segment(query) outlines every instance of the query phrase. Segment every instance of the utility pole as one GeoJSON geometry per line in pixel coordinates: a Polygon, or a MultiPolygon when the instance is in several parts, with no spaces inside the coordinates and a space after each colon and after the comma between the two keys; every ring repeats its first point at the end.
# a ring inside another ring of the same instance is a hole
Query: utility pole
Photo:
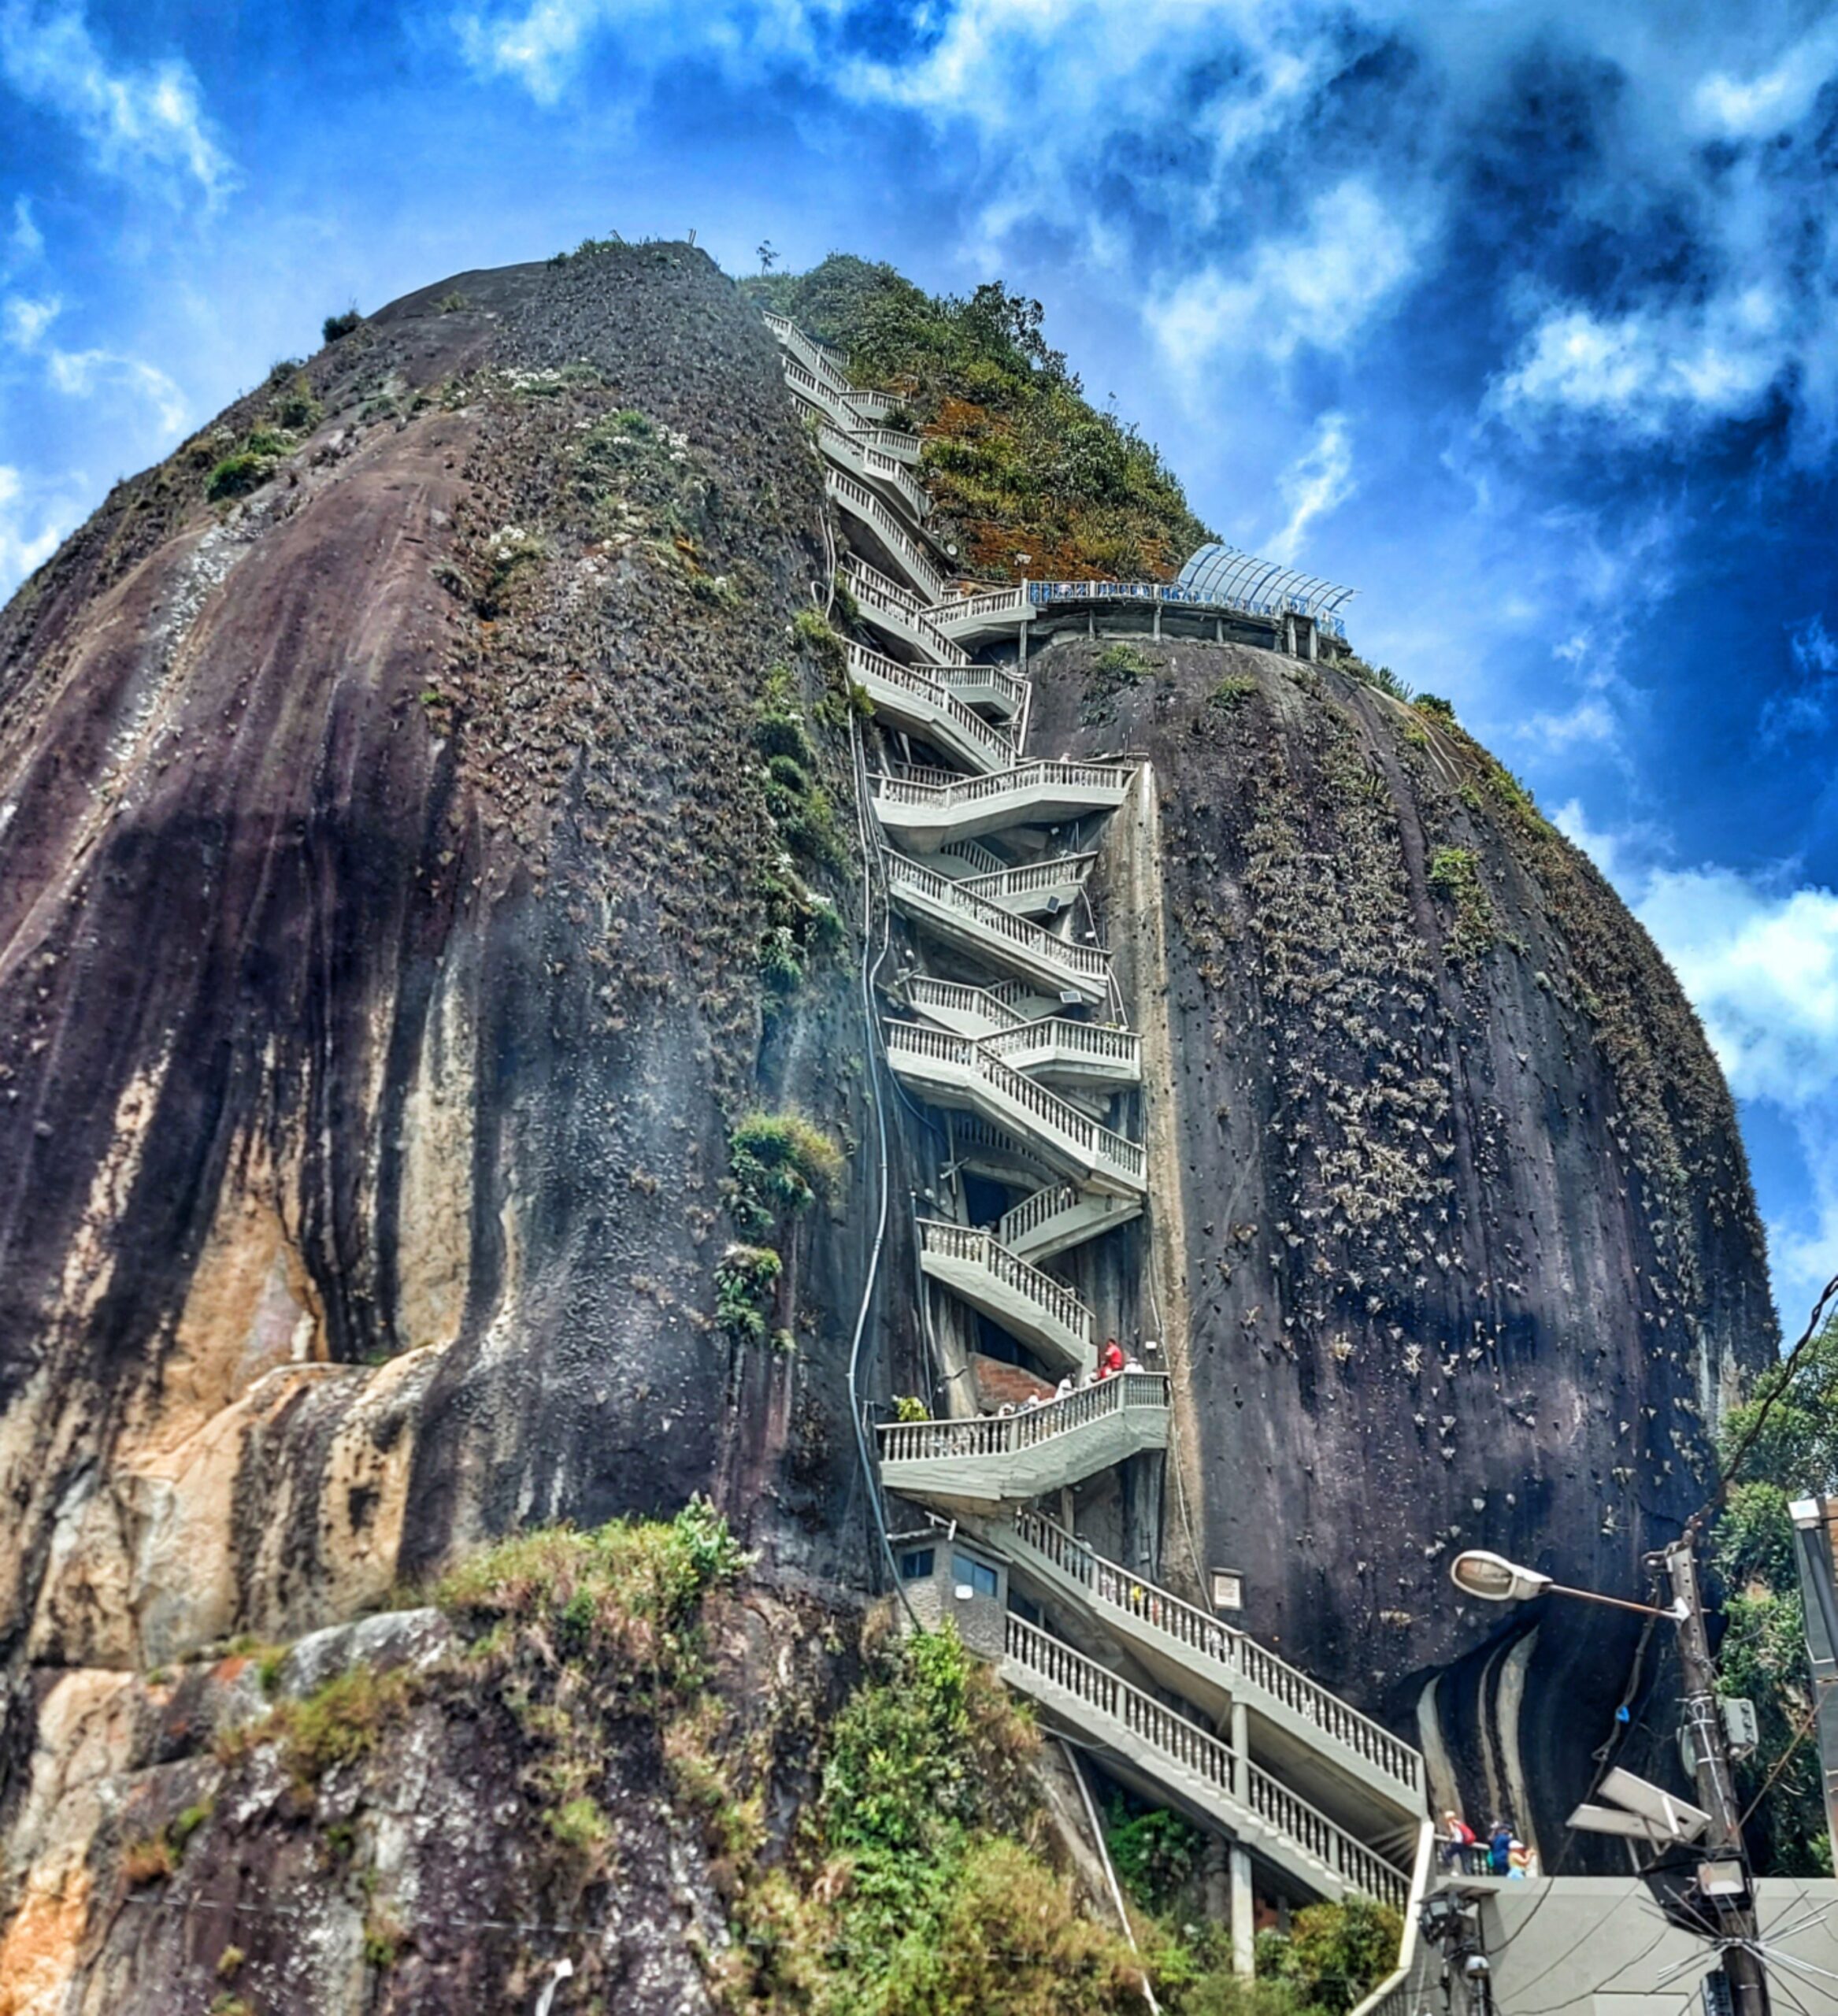
{"type": "Polygon", "coordinates": [[[1740,1881],[1706,1887],[1705,1902],[1716,1917],[1734,2016],[1770,2016],[1766,1972],[1758,1950],[1758,1934],[1751,1881],[1697,1581],[1694,1534],[1688,1533],[1651,1559],[1662,1564],[1669,1579],[1677,1612],[1677,1636],[1684,1687],[1684,1721],[1689,1734],[1699,1803],[1711,1816],[1703,1843],[1707,1862],[1734,1866],[1740,1881]]]}

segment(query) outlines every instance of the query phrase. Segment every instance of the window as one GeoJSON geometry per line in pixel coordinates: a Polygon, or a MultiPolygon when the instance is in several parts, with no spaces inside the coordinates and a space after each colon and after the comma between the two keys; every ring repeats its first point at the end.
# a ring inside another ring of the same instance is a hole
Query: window
{"type": "Polygon", "coordinates": [[[952,1571],[954,1583],[959,1586],[969,1588],[976,1595],[994,1598],[998,1592],[998,1577],[994,1569],[969,1555],[956,1552],[953,1556],[952,1571]]]}
{"type": "Polygon", "coordinates": [[[1215,1568],[1212,1573],[1212,1602],[1215,1610],[1240,1611],[1243,1608],[1243,1577],[1240,1571],[1215,1568]]]}
{"type": "Polygon", "coordinates": [[[930,1577],[935,1570],[935,1550],[926,1549],[907,1553],[901,1557],[899,1565],[901,1577],[904,1581],[920,1580],[930,1577]]]}

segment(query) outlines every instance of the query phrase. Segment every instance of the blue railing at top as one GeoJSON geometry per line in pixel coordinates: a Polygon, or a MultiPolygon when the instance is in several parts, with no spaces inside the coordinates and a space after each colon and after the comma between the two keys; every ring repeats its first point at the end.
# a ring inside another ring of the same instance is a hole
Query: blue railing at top
{"type": "Polygon", "coordinates": [[[1125,583],[1094,581],[1030,581],[1027,585],[1029,601],[1039,606],[1058,601],[1146,601],[1275,617],[1288,613],[1312,618],[1321,628],[1343,639],[1347,635],[1343,621],[1336,616],[1317,613],[1303,598],[1291,598],[1269,601],[1224,598],[1173,584],[1145,582],[1125,583]]]}

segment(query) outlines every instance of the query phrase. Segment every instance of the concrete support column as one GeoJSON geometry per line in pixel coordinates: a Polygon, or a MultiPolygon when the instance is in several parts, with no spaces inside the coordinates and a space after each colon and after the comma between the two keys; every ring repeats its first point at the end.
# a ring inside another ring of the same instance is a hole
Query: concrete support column
{"type": "Polygon", "coordinates": [[[1243,1700],[1235,1699],[1232,1703],[1229,1740],[1232,1753],[1232,1788],[1234,1796],[1242,1805],[1250,1803],[1248,1713],[1243,1700]]]}
{"type": "Polygon", "coordinates": [[[1312,618],[1305,620],[1305,629],[1307,659],[1311,662],[1317,662],[1318,658],[1318,634],[1316,623],[1312,618]]]}
{"type": "Polygon", "coordinates": [[[1162,636],[1162,606],[1158,600],[1153,606],[1153,635],[1155,640],[1159,641],[1162,636]]]}
{"type": "Polygon", "coordinates": [[[1234,1841],[1230,1848],[1230,1922],[1233,1973],[1246,1980],[1254,1977],[1254,1905],[1251,1855],[1242,1845],[1234,1841]]]}

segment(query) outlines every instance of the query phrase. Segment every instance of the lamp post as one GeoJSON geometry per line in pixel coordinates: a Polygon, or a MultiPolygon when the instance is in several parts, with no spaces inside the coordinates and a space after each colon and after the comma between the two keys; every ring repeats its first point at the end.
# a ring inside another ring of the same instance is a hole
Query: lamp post
{"type": "Polygon", "coordinates": [[[1760,1953],[1752,1885],[1723,1726],[1715,1699],[1714,1674],[1697,1582],[1693,1540],[1689,1534],[1660,1552],[1646,1556],[1646,1565],[1668,1574],[1673,1601],[1664,1609],[1556,1584],[1551,1577],[1488,1551],[1468,1550],[1451,1562],[1451,1578],[1466,1595],[1495,1603],[1532,1600],[1547,1594],[1559,1595],[1669,1620],[1677,1629],[1684,1691],[1681,1709],[1690,1738],[1699,1799],[1710,1817],[1698,1876],[1700,1894],[1714,1918],[1735,2016],[1769,2016],[1769,1992],[1760,1953]]]}

